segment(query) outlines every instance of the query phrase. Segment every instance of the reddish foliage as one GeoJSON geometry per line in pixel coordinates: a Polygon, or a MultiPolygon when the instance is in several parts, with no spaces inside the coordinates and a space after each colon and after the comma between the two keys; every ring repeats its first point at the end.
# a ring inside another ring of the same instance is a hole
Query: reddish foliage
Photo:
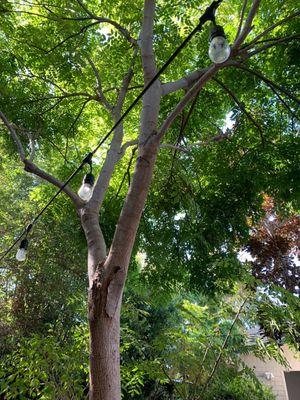
{"type": "Polygon", "coordinates": [[[257,228],[253,229],[253,233],[246,248],[254,259],[252,263],[252,272],[255,277],[261,279],[265,284],[273,283],[288,290],[293,293],[299,293],[300,277],[300,268],[297,264],[297,259],[299,262],[300,234],[300,216],[293,216],[287,219],[283,219],[274,212],[274,203],[272,199],[266,196],[263,208],[266,212],[266,215],[257,228]]]}

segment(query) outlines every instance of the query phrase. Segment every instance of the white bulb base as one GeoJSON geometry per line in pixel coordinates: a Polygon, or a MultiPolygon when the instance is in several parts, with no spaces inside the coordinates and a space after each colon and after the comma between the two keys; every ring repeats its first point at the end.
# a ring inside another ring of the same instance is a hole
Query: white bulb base
{"type": "Polygon", "coordinates": [[[16,259],[21,262],[25,261],[26,260],[27,250],[24,248],[19,248],[16,254],[16,259]]]}
{"type": "Polygon", "coordinates": [[[227,61],[230,55],[231,51],[230,47],[227,40],[224,36],[215,36],[210,42],[209,50],[208,55],[209,53],[209,57],[213,63],[218,64],[225,63],[223,62],[227,61]]]}
{"type": "Polygon", "coordinates": [[[93,192],[93,186],[90,185],[86,183],[83,183],[78,191],[78,194],[81,199],[87,202],[88,201],[91,199],[93,192]]]}

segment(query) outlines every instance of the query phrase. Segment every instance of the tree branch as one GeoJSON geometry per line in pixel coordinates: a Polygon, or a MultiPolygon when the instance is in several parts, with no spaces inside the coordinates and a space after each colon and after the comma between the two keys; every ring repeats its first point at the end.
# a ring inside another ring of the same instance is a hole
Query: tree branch
{"type": "Polygon", "coordinates": [[[275,23],[269,27],[257,36],[249,43],[246,44],[244,48],[248,48],[252,46],[257,42],[258,42],[260,38],[261,38],[273,30],[278,26],[283,24],[299,15],[300,15],[300,10],[299,10],[294,13],[290,15],[275,23]]]}
{"type": "Polygon", "coordinates": [[[205,141],[200,141],[190,144],[191,145],[185,147],[171,144],[166,143],[162,143],[160,146],[160,148],[169,148],[186,153],[188,153],[195,147],[200,146],[207,145],[212,142],[219,142],[225,139],[227,139],[229,138],[229,134],[225,133],[224,134],[220,134],[210,138],[205,141]]]}
{"type": "Polygon", "coordinates": [[[241,13],[240,20],[238,28],[236,35],[235,40],[239,37],[241,30],[243,22],[246,9],[248,1],[249,0],[244,0],[241,13]]]}
{"type": "Polygon", "coordinates": [[[137,43],[136,39],[133,38],[130,34],[128,30],[115,21],[112,20],[108,18],[98,17],[96,17],[98,23],[107,23],[113,26],[126,38],[128,42],[134,45],[138,44],[137,43]]]}
{"type": "Polygon", "coordinates": [[[115,108],[116,113],[121,113],[121,112],[125,98],[127,92],[134,73],[133,74],[133,69],[134,65],[138,52],[138,48],[136,47],[134,51],[133,57],[128,71],[124,77],[122,83],[121,89],[119,94],[115,108]]]}
{"type": "MultiPolygon", "coordinates": [[[[249,47],[241,49],[241,51],[239,51],[238,55],[242,55],[244,59],[249,58],[259,53],[279,44],[292,41],[293,40],[298,39],[300,38],[300,34],[297,34],[293,35],[281,38],[273,39],[271,39],[267,40],[272,42],[268,43],[248,53],[249,47]]],[[[261,42],[255,42],[257,43],[255,44],[259,43],[261,42]]]]}
{"type": "Polygon", "coordinates": [[[237,97],[232,90],[228,88],[225,84],[218,79],[217,78],[213,78],[213,80],[219,84],[230,97],[231,97],[241,110],[253,124],[254,125],[255,125],[259,132],[262,144],[263,145],[265,144],[265,140],[263,134],[263,129],[261,126],[255,119],[249,111],[247,111],[244,105],[237,97]]]}
{"type": "Polygon", "coordinates": [[[113,108],[113,107],[109,102],[105,96],[102,89],[102,84],[100,74],[98,70],[92,60],[88,55],[87,58],[87,59],[94,73],[96,79],[97,85],[97,91],[98,97],[100,101],[105,107],[109,112],[111,112],[113,108]]]}
{"type": "Polygon", "coordinates": [[[94,14],[85,6],[81,0],[77,0],[77,1],[83,9],[89,16],[91,18],[97,20],[98,23],[107,23],[113,26],[124,36],[127,41],[135,45],[137,44],[137,41],[132,37],[127,29],[122,26],[117,22],[108,18],[99,17],[94,14]]]}
{"type": "Polygon", "coordinates": [[[128,186],[130,186],[130,169],[133,161],[134,155],[137,149],[137,147],[136,147],[132,149],[132,153],[126,170],[125,172],[122,180],[115,196],[115,197],[119,197],[118,196],[122,188],[126,178],[127,175],[128,179],[128,186]]]}
{"type": "MultiPolygon", "coordinates": [[[[144,14],[140,41],[142,62],[144,81],[145,86],[154,77],[157,72],[157,68],[156,63],[153,46],[153,40],[154,30],[153,30],[155,10],[155,0],[144,0],[144,14]]],[[[140,141],[144,143],[157,128],[161,97],[161,83],[158,78],[143,97],[143,102],[141,116],[140,141]]]]}
{"type": "MultiPolygon", "coordinates": [[[[121,149],[124,133],[123,125],[122,123],[118,125],[115,131],[111,142],[109,151],[107,152],[105,160],[100,173],[97,179],[92,198],[89,203],[89,208],[99,211],[103,201],[116,165],[123,155],[125,150],[125,148],[121,149]]],[[[118,121],[121,115],[122,108],[129,85],[133,76],[133,67],[138,49],[136,48],[128,71],[123,79],[122,86],[117,101],[116,106],[111,108],[111,114],[114,121],[118,121]]]]}
{"type": "Polygon", "coordinates": [[[244,41],[250,32],[252,28],[252,23],[255,16],[258,10],[259,4],[260,4],[260,0],[253,0],[252,6],[249,13],[244,25],[239,35],[235,41],[232,48],[232,52],[234,53],[240,46],[244,41]]]}
{"type": "Polygon", "coordinates": [[[89,10],[84,4],[81,0],[77,0],[77,2],[86,13],[92,18],[96,17],[94,15],[94,14],[89,11],[89,10]]]}
{"type": "Polygon", "coordinates": [[[17,147],[18,153],[22,162],[24,162],[25,159],[26,161],[26,157],[24,149],[22,144],[15,130],[12,125],[9,122],[5,115],[0,111],[0,117],[2,120],[4,124],[10,133],[11,136],[17,147]]]}
{"type": "MultiPolygon", "coordinates": [[[[23,161],[25,166],[24,170],[33,174],[37,176],[50,183],[59,188],[63,188],[63,182],[62,182],[48,173],[38,167],[33,163],[26,159],[23,161]]],[[[77,208],[80,208],[85,204],[67,185],[63,190],[66,195],[71,199],[77,208]]]]}
{"type": "Polygon", "coordinates": [[[77,97],[85,97],[89,99],[90,100],[95,100],[95,97],[91,96],[89,93],[83,92],[80,92],[76,93],[66,93],[62,95],[46,96],[39,98],[34,99],[24,102],[24,104],[29,104],[41,101],[56,99],[61,100],[68,98],[77,97]]]}
{"type": "MultiPolygon", "coordinates": [[[[63,183],[51,175],[47,173],[38,167],[30,160],[26,159],[26,157],[23,146],[17,135],[15,130],[12,124],[8,120],[4,114],[0,110],[0,117],[10,133],[17,147],[19,155],[21,160],[24,164],[25,171],[32,173],[37,176],[59,188],[63,188],[63,183]]],[[[78,208],[84,204],[80,198],[67,186],[63,190],[78,208]]],[[[32,153],[30,157],[32,159],[32,153]]]]}
{"type": "Polygon", "coordinates": [[[27,78],[38,79],[44,82],[54,86],[62,92],[62,93],[67,94],[65,90],[60,86],[58,84],[47,78],[46,77],[33,74],[28,68],[27,66],[26,69],[29,70],[29,74],[20,73],[16,74],[19,76],[23,76],[27,78]]]}
{"type": "Polygon", "coordinates": [[[68,40],[80,35],[83,33],[85,33],[87,29],[98,24],[99,22],[97,21],[95,21],[91,23],[82,27],[79,31],[72,34],[68,36],[60,42],[58,43],[50,49],[49,50],[45,50],[41,49],[46,53],[44,54],[48,54],[56,49],[61,46],[68,41],[68,40]]]}
{"type": "Polygon", "coordinates": [[[251,74],[256,76],[263,81],[269,86],[271,86],[283,93],[288,97],[293,100],[298,104],[300,105],[300,99],[299,99],[289,91],[283,87],[277,84],[273,81],[266,77],[264,75],[257,71],[249,68],[242,64],[238,63],[235,66],[240,69],[244,70],[251,74]]]}
{"type": "Polygon", "coordinates": [[[212,65],[207,71],[194,85],[185,95],[177,105],[174,110],[170,113],[163,123],[158,133],[158,136],[161,140],[168,129],[176,118],[182,111],[188,103],[203,87],[215,74],[221,67],[217,65],[212,65]]]}
{"type": "Polygon", "coordinates": [[[149,82],[156,73],[157,71],[154,52],[153,47],[153,26],[155,10],[155,0],[145,0],[144,7],[144,17],[142,30],[141,35],[141,53],[145,84],[149,82]]]}
{"type": "Polygon", "coordinates": [[[127,142],[123,144],[120,150],[120,154],[122,157],[125,153],[127,149],[128,148],[130,147],[138,144],[138,139],[134,139],[136,140],[132,140],[127,142]]]}
{"type": "Polygon", "coordinates": [[[216,371],[221,359],[223,352],[226,347],[231,334],[234,327],[248,299],[248,297],[246,297],[240,306],[231,325],[227,334],[225,338],[217,358],[210,374],[200,394],[200,399],[198,396],[197,400],[201,399],[203,394],[207,388],[211,381],[216,371]]]}
{"type": "MultiPolygon", "coordinates": [[[[175,81],[162,84],[162,96],[164,96],[177,91],[181,89],[190,89],[190,87],[208,71],[210,67],[200,69],[192,72],[181,78],[175,81]]],[[[222,67],[230,66],[235,65],[237,61],[229,60],[222,64],[222,67]]]]}
{"type": "Polygon", "coordinates": [[[204,68],[193,72],[175,81],[162,84],[162,95],[164,96],[179,90],[182,89],[187,89],[191,87],[194,83],[196,81],[207,72],[209,68],[204,68]]]}

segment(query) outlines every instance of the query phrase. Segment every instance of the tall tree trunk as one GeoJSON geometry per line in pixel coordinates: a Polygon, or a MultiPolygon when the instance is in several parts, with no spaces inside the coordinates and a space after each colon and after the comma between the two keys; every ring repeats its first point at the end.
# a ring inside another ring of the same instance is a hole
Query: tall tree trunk
{"type": "MultiPolygon", "coordinates": [[[[82,220],[89,248],[89,280],[90,284],[89,295],[90,359],[90,400],[121,400],[119,339],[120,341],[120,315],[121,301],[131,255],[138,227],[150,185],[159,145],[159,138],[156,136],[161,94],[161,84],[158,80],[143,97],[143,103],[139,141],[139,153],[131,185],[120,215],[108,256],[105,261],[99,249],[103,246],[97,245],[102,239],[96,227],[95,215],[98,215],[98,208],[103,200],[101,196],[101,187],[99,183],[99,193],[95,191],[95,202],[91,201],[91,207],[95,214],[86,213],[82,220]],[[84,219],[88,222],[87,226],[84,225],[84,219]]],[[[155,0],[145,0],[145,9],[141,41],[141,52],[145,84],[156,74],[156,68],[152,43],[153,33],[153,21],[155,6],[155,0]]],[[[116,148],[121,145],[123,133],[117,136],[118,141],[116,148]]]]}
{"type": "Polygon", "coordinates": [[[90,400],[121,400],[120,375],[120,353],[119,349],[120,333],[120,306],[112,318],[108,317],[104,308],[106,293],[99,287],[94,287],[90,293],[89,300],[89,317],[90,339],[90,387],[89,396],[90,400]]]}

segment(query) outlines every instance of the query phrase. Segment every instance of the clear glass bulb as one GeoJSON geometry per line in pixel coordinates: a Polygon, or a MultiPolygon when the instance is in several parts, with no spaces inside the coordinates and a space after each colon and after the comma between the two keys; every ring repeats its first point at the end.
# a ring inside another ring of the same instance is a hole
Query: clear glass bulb
{"type": "Polygon", "coordinates": [[[25,261],[26,257],[26,254],[27,252],[25,248],[19,248],[16,254],[16,259],[19,261],[25,261]]]}
{"type": "Polygon", "coordinates": [[[219,64],[224,62],[229,58],[230,54],[230,47],[227,40],[224,36],[216,36],[211,40],[209,48],[209,56],[212,62],[219,64]]]}
{"type": "Polygon", "coordinates": [[[78,191],[78,194],[81,199],[85,201],[89,201],[91,199],[93,192],[93,186],[89,185],[91,184],[83,183],[78,191]]]}

